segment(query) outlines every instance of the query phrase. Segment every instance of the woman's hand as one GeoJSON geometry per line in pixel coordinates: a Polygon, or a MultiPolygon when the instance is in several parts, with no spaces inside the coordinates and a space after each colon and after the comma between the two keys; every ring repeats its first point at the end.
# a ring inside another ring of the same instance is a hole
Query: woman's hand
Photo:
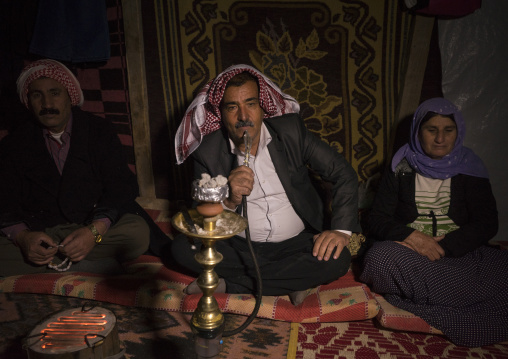
{"type": "Polygon", "coordinates": [[[433,237],[425,234],[419,231],[415,230],[402,242],[396,242],[407,247],[428,258],[429,260],[434,261],[438,260],[444,257],[445,255],[444,249],[438,243],[444,236],[433,237]]]}

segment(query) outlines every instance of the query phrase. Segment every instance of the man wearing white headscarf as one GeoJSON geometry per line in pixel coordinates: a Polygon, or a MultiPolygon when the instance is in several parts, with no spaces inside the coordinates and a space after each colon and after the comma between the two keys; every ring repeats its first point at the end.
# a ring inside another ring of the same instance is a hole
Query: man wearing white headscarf
{"type": "Polygon", "coordinates": [[[21,124],[0,143],[0,276],[70,270],[109,273],[122,271],[121,263],[134,259],[148,249],[150,231],[146,221],[140,216],[135,214],[137,208],[134,201],[138,191],[135,177],[129,169],[123,156],[121,143],[110,122],[81,110],[83,95],[79,82],[69,69],[57,61],[45,59],[36,61],[25,67],[18,79],[17,83],[20,100],[33,115],[34,120],[21,124]]]}
{"type": "MultiPolygon", "coordinates": [[[[195,177],[199,179],[203,172],[213,177],[221,175],[229,179],[230,194],[223,204],[228,210],[237,210],[246,195],[251,238],[262,278],[264,295],[289,295],[293,305],[300,305],[311,288],[333,281],[346,273],[349,268],[351,255],[348,249],[351,233],[360,231],[358,219],[357,175],[346,159],[306,129],[299,115],[299,106],[296,100],[284,93],[271,81],[257,70],[247,65],[235,65],[222,72],[200,92],[187,111],[177,133],[175,144],[178,164],[184,161],[191,153],[195,162],[195,177]],[[310,181],[308,166],[332,185],[332,227],[329,231],[324,228],[322,200],[310,181]],[[243,135],[246,131],[252,140],[251,152],[246,156],[243,135]],[[243,165],[247,159],[251,166],[243,165]]],[[[255,293],[254,269],[244,233],[216,244],[224,259],[214,268],[221,278],[218,289],[230,293],[255,293]]],[[[178,236],[172,242],[172,260],[195,275],[201,272],[199,264],[194,260],[194,252],[186,239],[178,236]]],[[[189,295],[200,290],[193,282],[186,290],[189,295]]]]}

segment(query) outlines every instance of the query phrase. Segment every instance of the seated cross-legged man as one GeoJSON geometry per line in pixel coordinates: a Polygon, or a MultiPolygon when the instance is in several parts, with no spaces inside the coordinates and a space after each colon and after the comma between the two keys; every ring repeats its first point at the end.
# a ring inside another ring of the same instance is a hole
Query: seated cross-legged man
{"type": "Polygon", "coordinates": [[[110,122],[79,109],[84,100],[79,82],[70,70],[62,64],[53,60],[39,60],[25,67],[18,79],[18,91],[21,101],[33,115],[32,120],[21,123],[6,137],[0,142],[0,276],[73,270],[114,274],[122,271],[122,263],[136,258],[147,251],[150,239],[150,227],[142,217],[136,213],[142,210],[135,202],[138,191],[136,179],[123,157],[121,143],[110,122]]]}
{"type": "MultiPolygon", "coordinates": [[[[177,162],[181,163],[192,153],[197,179],[205,172],[213,177],[221,175],[229,179],[229,197],[222,202],[225,210],[240,211],[242,199],[246,195],[250,233],[263,284],[263,295],[289,295],[293,304],[299,305],[312,288],[336,280],[349,270],[351,255],[347,247],[352,232],[360,232],[358,217],[357,175],[345,158],[307,130],[299,114],[299,106],[295,99],[285,94],[258,70],[246,65],[235,65],[220,74],[203,89],[187,110],[176,137],[177,162]],[[323,204],[309,177],[309,167],[333,185],[332,214],[332,230],[323,230],[323,204]],[[252,140],[248,166],[243,164],[246,156],[243,136],[246,131],[252,140]]],[[[244,232],[229,239],[218,241],[216,247],[224,259],[214,268],[220,278],[218,291],[230,293],[256,293],[255,269],[244,232]]],[[[197,275],[203,270],[193,257],[201,243],[191,244],[183,234],[173,240],[171,248],[171,261],[190,274],[197,275]]],[[[197,293],[201,290],[194,282],[185,289],[188,294],[197,293]]]]}

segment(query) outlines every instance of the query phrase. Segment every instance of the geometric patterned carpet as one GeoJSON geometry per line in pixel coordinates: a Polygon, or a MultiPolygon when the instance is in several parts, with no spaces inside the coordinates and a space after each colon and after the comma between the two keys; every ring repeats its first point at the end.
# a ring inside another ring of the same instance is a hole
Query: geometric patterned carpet
{"type": "MultiPolygon", "coordinates": [[[[292,323],[285,321],[257,318],[239,334],[225,338],[218,359],[251,358],[309,359],[314,358],[333,359],[422,358],[420,359],[441,358],[461,359],[465,358],[508,359],[508,342],[479,348],[458,347],[442,336],[391,330],[380,327],[376,319],[336,323],[292,323]]],[[[91,302],[100,307],[106,308],[116,315],[119,337],[126,352],[125,359],[150,359],[167,358],[184,359],[196,357],[192,333],[189,324],[192,314],[127,306],[72,297],[43,294],[8,293],[0,292],[0,359],[27,359],[27,352],[22,348],[23,340],[43,318],[63,310],[82,306],[86,302],[91,302]]],[[[226,330],[232,330],[239,327],[245,321],[245,316],[226,314],[226,330]]],[[[165,233],[171,232],[170,223],[154,210],[148,212],[165,233]]],[[[508,249],[508,242],[500,243],[501,248],[508,249]]]]}
{"type": "MultiPolygon", "coordinates": [[[[63,310],[82,307],[84,303],[92,303],[97,306],[110,310],[116,317],[121,349],[125,348],[125,359],[157,359],[161,358],[184,359],[196,358],[193,337],[189,324],[191,314],[123,306],[111,303],[90,301],[77,298],[48,295],[9,293],[0,293],[0,359],[26,359],[28,355],[23,348],[23,339],[28,336],[41,320],[63,310]]],[[[257,318],[239,334],[225,338],[219,358],[224,359],[251,358],[286,358],[290,332],[290,323],[257,318]]],[[[242,316],[226,315],[226,330],[232,330],[240,326],[246,318],[242,316]]]]}
{"type": "Polygon", "coordinates": [[[476,348],[458,347],[442,336],[417,333],[392,331],[376,326],[373,320],[364,320],[366,321],[335,323],[303,323],[299,325],[298,342],[295,358],[300,359],[322,358],[333,359],[346,359],[409,358],[435,359],[444,358],[458,359],[467,358],[481,358],[508,359],[508,342],[476,348]]]}
{"type": "MultiPolygon", "coordinates": [[[[273,320],[256,318],[248,327],[238,334],[225,338],[218,359],[256,358],[305,359],[386,359],[390,358],[405,359],[411,358],[428,359],[448,358],[455,359],[471,358],[494,359],[508,359],[508,343],[492,345],[478,348],[458,347],[441,336],[388,330],[377,326],[375,320],[335,323],[291,323],[273,320]]],[[[89,301],[78,298],[40,294],[0,293],[0,359],[27,359],[27,352],[23,348],[23,341],[41,320],[63,310],[80,307],[86,302],[112,311],[116,317],[121,349],[125,348],[125,359],[157,359],[161,358],[184,359],[196,358],[193,337],[189,324],[191,314],[125,306],[104,302],[89,301]]],[[[244,316],[225,314],[226,330],[232,330],[239,327],[245,320],[244,316]]]]}

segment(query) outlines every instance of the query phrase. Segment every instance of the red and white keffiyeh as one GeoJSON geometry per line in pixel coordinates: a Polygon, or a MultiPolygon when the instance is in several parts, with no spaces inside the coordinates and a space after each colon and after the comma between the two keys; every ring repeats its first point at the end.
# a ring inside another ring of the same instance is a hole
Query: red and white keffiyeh
{"type": "Polygon", "coordinates": [[[234,65],[228,68],[202,88],[187,110],[177,131],[175,138],[175,149],[177,164],[181,164],[191,153],[197,149],[204,136],[221,128],[222,124],[221,117],[220,104],[223,97],[226,85],[231,78],[240,73],[247,71],[257,77],[259,84],[259,102],[265,113],[265,118],[279,116],[288,113],[298,113],[300,109],[298,102],[292,97],[282,92],[279,87],[268,78],[256,69],[248,65],[234,65]]]}
{"type": "Polygon", "coordinates": [[[33,62],[25,67],[17,80],[17,91],[21,102],[28,108],[28,100],[27,95],[30,84],[35,80],[41,77],[51,78],[59,82],[66,88],[71,100],[72,106],[81,106],[84,101],[83,93],[79,82],[72,72],[65,66],[61,63],[57,61],[49,59],[44,59],[33,62]]]}

